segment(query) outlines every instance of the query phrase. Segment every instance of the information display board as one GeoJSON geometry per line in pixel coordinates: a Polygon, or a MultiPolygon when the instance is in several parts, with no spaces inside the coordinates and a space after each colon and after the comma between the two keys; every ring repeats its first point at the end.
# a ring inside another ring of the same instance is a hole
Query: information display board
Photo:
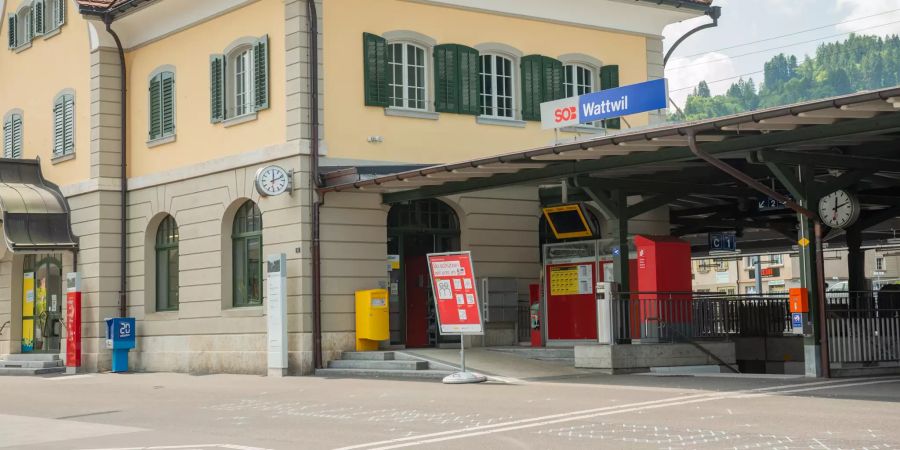
{"type": "Polygon", "coordinates": [[[473,267],[470,252],[456,252],[452,253],[427,254],[428,267],[431,279],[440,332],[444,334],[470,334],[479,335],[483,334],[483,328],[473,267]]]}

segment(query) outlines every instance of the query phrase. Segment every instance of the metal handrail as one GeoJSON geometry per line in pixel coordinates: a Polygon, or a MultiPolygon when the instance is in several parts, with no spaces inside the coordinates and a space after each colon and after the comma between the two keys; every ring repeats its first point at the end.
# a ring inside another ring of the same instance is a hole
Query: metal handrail
{"type": "Polygon", "coordinates": [[[1,325],[0,326],[0,335],[2,335],[4,330],[10,323],[11,322],[7,321],[1,325]]]}

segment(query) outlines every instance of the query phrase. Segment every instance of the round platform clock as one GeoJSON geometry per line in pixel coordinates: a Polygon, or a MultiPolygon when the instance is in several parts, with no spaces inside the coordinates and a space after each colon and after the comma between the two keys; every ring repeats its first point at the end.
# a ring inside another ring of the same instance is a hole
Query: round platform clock
{"type": "Polygon", "coordinates": [[[857,198],[852,194],[844,190],[838,190],[822,197],[819,202],[818,211],[820,217],[824,224],[832,228],[844,229],[855,223],[859,216],[860,212],[860,204],[857,198]]]}
{"type": "Polygon", "coordinates": [[[279,166],[271,165],[259,169],[256,174],[256,188],[260,195],[267,196],[272,196],[279,195],[289,190],[292,184],[292,173],[279,166]]]}

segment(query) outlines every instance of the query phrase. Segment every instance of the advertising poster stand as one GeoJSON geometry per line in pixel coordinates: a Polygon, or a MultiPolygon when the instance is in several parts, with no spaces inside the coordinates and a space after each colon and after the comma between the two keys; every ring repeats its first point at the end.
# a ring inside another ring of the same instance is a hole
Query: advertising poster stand
{"type": "Polygon", "coordinates": [[[474,273],[470,252],[453,252],[427,254],[428,267],[432,285],[440,334],[458,334],[460,338],[461,371],[447,376],[442,381],[447,384],[481,383],[487,380],[485,376],[467,371],[465,361],[465,335],[483,335],[484,331],[474,273]]]}

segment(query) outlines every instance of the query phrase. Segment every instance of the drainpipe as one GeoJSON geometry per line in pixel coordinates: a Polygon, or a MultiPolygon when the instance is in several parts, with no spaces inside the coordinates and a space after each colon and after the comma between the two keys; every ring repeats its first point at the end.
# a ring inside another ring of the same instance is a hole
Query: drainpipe
{"type": "Polygon", "coordinates": [[[120,303],[120,317],[127,317],[127,185],[126,162],[126,119],[127,115],[126,104],[126,66],[124,49],[118,34],[110,28],[114,16],[107,14],[103,16],[103,21],[106,26],[106,30],[114,39],[117,47],[120,65],[120,109],[121,156],[120,169],[120,211],[121,215],[120,224],[120,289],[119,293],[120,303]]]}
{"type": "Polygon", "coordinates": [[[319,102],[318,81],[318,20],[315,0],[307,0],[307,16],[309,52],[309,58],[308,71],[310,87],[309,101],[310,109],[310,148],[309,152],[310,168],[310,184],[309,188],[312,220],[312,286],[313,302],[312,306],[313,324],[313,362],[316,369],[323,368],[321,316],[322,289],[321,282],[320,208],[324,202],[324,193],[319,195],[318,190],[322,185],[319,175],[319,115],[318,106],[319,102]]]}
{"type": "Polygon", "coordinates": [[[824,257],[822,245],[823,237],[823,227],[817,214],[802,206],[785,196],[768,187],[764,184],[726,163],[701,150],[697,144],[696,135],[693,130],[688,130],[688,137],[689,147],[694,155],[734,178],[746,184],[753,189],[782,203],[789,208],[813,221],[816,247],[816,270],[818,274],[817,280],[819,329],[820,353],[823,378],[830,378],[830,370],[826,315],[825,306],[826,300],[824,276],[824,257]]]}

